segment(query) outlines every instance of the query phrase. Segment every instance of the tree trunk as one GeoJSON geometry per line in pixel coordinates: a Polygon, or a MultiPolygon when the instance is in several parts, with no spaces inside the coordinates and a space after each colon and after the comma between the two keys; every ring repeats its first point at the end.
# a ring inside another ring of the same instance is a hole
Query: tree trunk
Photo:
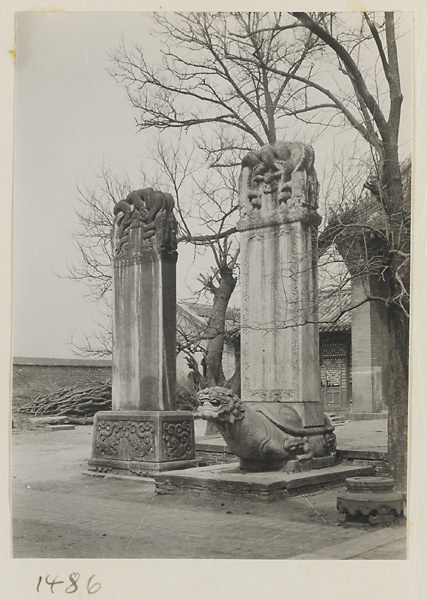
{"type": "Polygon", "coordinates": [[[233,376],[226,382],[225,386],[233,391],[233,393],[240,397],[241,393],[241,355],[240,336],[234,340],[234,348],[235,366],[235,370],[233,376]]]}
{"type": "Polygon", "coordinates": [[[208,387],[222,385],[224,384],[225,378],[222,367],[222,358],[224,345],[226,312],[231,295],[234,290],[236,284],[236,280],[230,268],[226,266],[220,268],[220,284],[215,288],[214,295],[214,299],[211,316],[207,328],[207,333],[208,341],[206,353],[207,365],[207,383],[208,387]]]}
{"type": "Polygon", "coordinates": [[[408,350],[409,330],[409,320],[396,305],[392,305],[389,310],[390,352],[389,372],[390,390],[388,404],[389,408],[388,415],[388,460],[391,473],[396,482],[396,489],[405,491],[407,483],[407,457],[408,405],[408,350]]]}
{"type": "MultiPolygon", "coordinates": [[[[214,300],[212,310],[207,329],[208,342],[206,351],[207,373],[207,387],[223,385],[225,381],[222,365],[222,358],[224,345],[226,312],[229,301],[236,284],[236,279],[233,275],[232,270],[226,266],[222,266],[219,271],[220,277],[220,282],[214,291],[214,300]]],[[[205,431],[205,436],[218,434],[218,430],[213,424],[208,422],[205,431]]]]}
{"type": "Polygon", "coordinates": [[[396,482],[396,490],[405,491],[407,484],[408,401],[409,359],[409,307],[410,263],[409,259],[410,247],[410,213],[406,210],[397,144],[385,145],[385,156],[383,176],[383,192],[390,230],[389,236],[391,257],[389,268],[385,271],[392,301],[389,308],[389,333],[390,345],[389,372],[390,392],[388,402],[388,460],[391,473],[396,482]]]}

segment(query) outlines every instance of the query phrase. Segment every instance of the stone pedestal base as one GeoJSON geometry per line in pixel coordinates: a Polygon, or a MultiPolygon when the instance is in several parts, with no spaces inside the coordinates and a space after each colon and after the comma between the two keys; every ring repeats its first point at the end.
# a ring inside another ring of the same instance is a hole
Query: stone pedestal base
{"type": "Polygon", "coordinates": [[[184,495],[190,497],[208,498],[212,499],[223,498],[240,502],[242,499],[257,501],[281,501],[287,498],[342,485],[343,481],[350,476],[359,475],[368,475],[373,473],[373,467],[360,467],[336,465],[300,473],[288,473],[283,471],[250,473],[242,471],[237,463],[232,464],[201,467],[178,472],[161,473],[155,477],[156,494],[184,495]]]}
{"type": "Polygon", "coordinates": [[[309,458],[305,460],[297,460],[287,461],[286,466],[282,469],[289,473],[297,473],[309,471],[317,469],[321,469],[333,466],[339,463],[336,454],[332,454],[326,456],[309,458]]]}
{"type": "Polygon", "coordinates": [[[340,494],[337,498],[337,509],[340,514],[339,519],[342,521],[359,521],[368,522],[372,524],[385,523],[392,523],[395,519],[403,516],[403,498],[402,494],[393,490],[394,481],[390,478],[382,477],[353,477],[346,480],[347,492],[340,494]]]}
{"type": "Polygon", "coordinates": [[[178,411],[108,411],[95,414],[93,437],[92,457],[88,462],[88,470],[103,472],[126,472],[140,476],[150,476],[161,472],[192,467],[196,466],[195,453],[194,428],[193,416],[190,412],[178,411]]]}

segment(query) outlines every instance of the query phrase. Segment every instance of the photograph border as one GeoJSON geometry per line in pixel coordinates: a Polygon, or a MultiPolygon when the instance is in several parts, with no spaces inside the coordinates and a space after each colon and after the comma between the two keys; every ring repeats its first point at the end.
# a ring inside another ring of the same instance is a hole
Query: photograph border
{"type": "MultiPolygon", "coordinates": [[[[421,1],[377,1],[372,9],[400,10],[414,13],[414,109],[413,212],[410,383],[408,525],[408,558],[404,561],[366,561],[360,566],[352,561],[213,560],[95,559],[13,559],[11,544],[11,497],[10,492],[11,406],[8,400],[11,394],[12,351],[13,227],[13,165],[15,13],[21,11],[56,10],[94,12],[107,11],[200,10],[200,3],[167,1],[160,3],[127,0],[121,3],[104,0],[66,0],[53,7],[37,2],[8,0],[1,8],[0,39],[1,46],[0,61],[3,94],[0,120],[2,196],[0,210],[4,230],[0,239],[0,278],[4,285],[0,296],[4,317],[2,328],[0,372],[3,401],[1,411],[3,471],[0,506],[3,517],[3,539],[0,548],[0,570],[5,597],[11,600],[68,596],[58,590],[53,597],[49,589],[38,593],[36,587],[39,576],[47,574],[65,576],[71,572],[80,572],[88,578],[94,574],[103,587],[95,597],[101,600],[159,598],[218,600],[221,596],[249,600],[277,593],[278,598],[299,600],[308,596],[356,600],[367,595],[383,600],[406,597],[423,600],[427,583],[427,570],[424,565],[427,548],[425,501],[427,462],[425,425],[427,421],[425,373],[427,296],[425,292],[426,254],[425,230],[427,222],[425,142],[426,130],[425,104],[427,73],[426,51],[427,15],[421,1]]],[[[303,10],[322,10],[327,3],[329,9],[341,12],[367,10],[367,6],[354,0],[347,2],[301,2],[303,10]]],[[[255,2],[219,2],[203,5],[203,10],[258,10],[255,2]]],[[[268,2],[268,10],[282,10],[281,2],[268,2]]]]}

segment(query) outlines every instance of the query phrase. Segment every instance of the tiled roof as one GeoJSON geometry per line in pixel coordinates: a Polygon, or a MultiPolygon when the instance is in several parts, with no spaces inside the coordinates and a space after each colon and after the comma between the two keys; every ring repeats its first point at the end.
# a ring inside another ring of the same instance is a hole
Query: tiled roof
{"type": "MultiPolygon", "coordinates": [[[[194,313],[199,317],[203,319],[206,319],[210,317],[212,309],[212,305],[205,304],[189,301],[180,301],[179,305],[194,313]]],[[[239,308],[228,307],[226,311],[226,320],[240,320],[240,312],[239,308]]]]}
{"type": "Polygon", "coordinates": [[[351,331],[351,310],[349,310],[351,305],[351,293],[350,289],[345,289],[338,292],[336,290],[324,291],[319,295],[319,331],[325,332],[351,331]]]}

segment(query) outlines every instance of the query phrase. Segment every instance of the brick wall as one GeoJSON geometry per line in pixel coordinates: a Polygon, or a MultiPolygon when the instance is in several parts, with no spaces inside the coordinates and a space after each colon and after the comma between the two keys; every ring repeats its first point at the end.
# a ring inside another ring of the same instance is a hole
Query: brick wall
{"type": "Polygon", "coordinates": [[[64,387],[70,387],[96,381],[104,382],[111,379],[112,366],[110,361],[106,360],[62,359],[37,359],[13,358],[13,395],[30,398],[34,398],[41,394],[53,392],[64,387]]]}

